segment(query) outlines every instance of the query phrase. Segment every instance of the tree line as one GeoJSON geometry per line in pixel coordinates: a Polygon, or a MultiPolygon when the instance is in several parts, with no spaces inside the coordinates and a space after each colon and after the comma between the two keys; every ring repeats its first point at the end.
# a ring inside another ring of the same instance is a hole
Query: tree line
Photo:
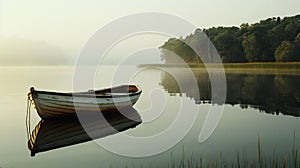
{"type": "MultiPolygon", "coordinates": [[[[223,62],[233,63],[242,62],[295,62],[300,61],[300,15],[282,18],[278,17],[269,18],[253,24],[244,23],[239,26],[241,27],[214,27],[207,29],[196,29],[194,33],[184,38],[171,38],[159,48],[173,52],[187,62],[202,62],[199,58],[196,53],[200,51],[205,55],[211,55],[207,52],[202,52],[208,49],[207,45],[203,45],[203,41],[208,38],[215,47],[223,62]]],[[[168,59],[167,54],[163,52],[162,59],[166,60],[168,59]]],[[[209,63],[210,59],[207,60],[209,63]]]]}

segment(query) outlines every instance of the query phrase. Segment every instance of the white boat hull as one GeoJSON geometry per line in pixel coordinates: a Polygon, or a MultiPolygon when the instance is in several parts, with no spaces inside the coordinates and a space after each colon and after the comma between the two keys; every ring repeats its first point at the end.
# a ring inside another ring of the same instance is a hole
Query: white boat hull
{"type": "MultiPolygon", "coordinates": [[[[93,92],[73,93],[60,93],[54,92],[36,91],[33,89],[31,89],[31,96],[37,111],[39,115],[42,119],[47,119],[57,117],[61,117],[76,116],[76,113],[86,113],[84,114],[99,112],[105,112],[109,111],[133,106],[139,98],[142,91],[138,88],[135,92],[116,93],[106,92],[102,93],[101,90],[93,92]],[[94,94],[98,92],[101,92],[101,94],[94,94]]],[[[118,88],[123,87],[127,87],[125,86],[119,86],[118,88]]],[[[128,88],[133,86],[129,84],[128,88]]]]}

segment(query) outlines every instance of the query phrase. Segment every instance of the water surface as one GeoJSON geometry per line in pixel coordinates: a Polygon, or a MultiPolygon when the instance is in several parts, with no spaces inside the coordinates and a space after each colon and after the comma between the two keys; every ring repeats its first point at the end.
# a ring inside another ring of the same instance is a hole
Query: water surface
{"type": "MultiPolygon", "coordinates": [[[[185,158],[197,160],[202,156],[206,163],[213,162],[221,155],[226,160],[235,162],[237,152],[244,153],[247,160],[257,161],[257,155],[258,135],[261,138],[264,156],[273,156],[275,151],[278,158],[288,157],[292,163],[291,149],[294,142],[294,132],[296,136],[296,143],[300,134],[299,114],[300,100],[300,77],[295,73],[227,73],[227,98],[225,104],[211,101],[211,89],[208,74],[198,69],[191,69],[197,81],[200,97],[195,96],[195,90],[189,86],[189,78],[185,79],[183,68],[177,68],[176,71],[185,83],[184,89],[180,90],[174,77],[160,69],[154,68],[137,69],[138,73],[130,80],[142,88],[143,92],[135,107],[143,122],[134,128],[122,132],[129,135],[141,137],[155,135],[165,130],[174,122],[179,111],[181,102],[183,101],[194,107],[198,107],[196,120],[192,128],[184,138],[177,145],[166,151],[154,156],[138,158],[126,157],[112,153],[102,148],[96,143],[91,141],[38,154],[34,157],[30,157],[30,152],[27,147],[27,139],[25,123],[26,103],[26,95],[32,85],[37,89],[60,91],[72,91],[73,67],[0,67],[0,74],[1,79],[0,112],[1,116],[0,121],[1,138],[0,151],[0,167],[121,167],[141,167],[157,167],[168,166],[172,161],[179,163],[184,153],[185,158]],[[221,120],[210,138],[203,143],[198,143],[198,137],[207,113],[212,105],[217,106],[224,105],[225,107],[221,120]],[[147,120],[150,114],[155,114],[153,120],[147,120]]],[[[98,88],[109,87],[114,73],[114,67],[107,66],[99,68],[94,84],[98,88]]],[[[31,130],[40,120],[34,109],[31,109],[31,130]]],[[[189,113],[189,110],[183,112],[189,113]]]]}

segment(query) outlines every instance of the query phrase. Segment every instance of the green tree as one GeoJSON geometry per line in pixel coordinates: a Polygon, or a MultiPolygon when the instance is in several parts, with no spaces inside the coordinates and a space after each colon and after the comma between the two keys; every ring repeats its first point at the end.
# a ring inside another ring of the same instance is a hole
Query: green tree
{"type": "Polygon", "coordinates": [[[296,61],[300,61],[300,34],[299,32],[294,41],[294,51],[293,51],[295,58],[296,61]]]}
{"type": "Polygon", "coordinates": [[[214,37],[213,42],[222,59],[223,62],[245,62],[246,60],[246,58],[244,56],[243,48],[240,41],[236,35],[236,34],[239,30],[239,29],[235,27],[232,27],[227,30],[220,33],[214,37]]]}
{"type": "Polygon", "coordinates": [[[288,62],[293,60],[293,49],[294,49],[292,44],[288,41],[282,41],[280,45],[277,48],[275,52],[275,57],[277,62],[288,62]]]}
{"type": "Polygon", "coordinates": [[[169,63],[176,63],[175,55],[174,54],[176,54],[176,55],[184,60],[189,63],[192,62],[200,62],[194,50],[187,44],[182,40],[174,38],[172,38],[159,48],[164,49],[170,51],[168,52],[163,51],[162,58],[164,60],[169,63]],[[172,52],[173,54],[171,54],[172,52]]]}
{"type": "Polygon", "coordinates": [[[245,55],[247,59],[249,62],[253,62],[258,61],[257,55],[258,57],[259,53],[258,46],[257,42],[256,37],[254,34],[250,34],[250,35],[244,37],[244,42],[243,40],[242,44],[244,48],[245,55]]]}

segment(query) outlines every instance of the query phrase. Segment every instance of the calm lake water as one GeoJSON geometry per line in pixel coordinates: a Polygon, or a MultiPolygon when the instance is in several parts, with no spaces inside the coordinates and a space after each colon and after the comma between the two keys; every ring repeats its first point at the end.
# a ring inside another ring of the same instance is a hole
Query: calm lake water
{"type": "MultiPolygon", "coordinates": [[[[0,167],[7,168],[16,167],[127,167],[166,167],[172,163],[179,164],[183,157],[187,160],[198,162],[201,156],[205,163],[215,162],[220,156],[229,163],[236,161],[238,153],[247,160],[257,163],[258,159],[258,136],[262,143],[262,153],[267,161],[275,154],[278,159],[288,158],[288,162],[293,162],[292,151],[294,140],[299,150],[300,128],[299,118],[300,114],[300,73],[287,71],[268,72],[256,71],[231,71],[226,74],[227,84],[227,90],[226,103],[211,102],[211,88],[208,75],[200,69],[192,69],[193,74],[197,80],[200,96],[198,97],[185,74],[184,68],[176,68],[175,72],[179,74],[184,85],[183,89],[180,90],[175,78],[168,73],[158,68],[144,68],[128,67],[138,72],[129,81],[137,84],[144,90],[140,98],[134,107],[141,117],[142,123],[131,129],[125,130],[122,134],[138,137],[145,137],[158,134],[171,126],[180,110],[186,113],[190,113],[188,109],[181,108],[182,101],[197,109],[197,116],[192,128],[182,140],[174,146],[163,152],[153,156],[132,158],[116,154],[99,146],[94,140],[45,152],[39,153],[31,158],[27,145],[27,136],[25,122],[27,94],[31,86],[41,90],[72,91],[73,85],[73,67],[0,67],[1,82],[0,87],[1,92],[0,99],[0,128],[1,132],[0,155],[0,167]],[[221,106],[225,107],[220,121],[212,135],[203,144],[197,141],[206,116],[211,106],[221,106]]],[[[94,81],[96,88],[109,87],[115,74],[114,67],[106,66],[99,68],[94,81]]],[[[35,110],[31,109],[31,132],[40,120],[35,110]]],[[[138,147],[140,151],[147,150],[147,147],[138,147]]],[[[154,141],[151,145],[165,145],[154,141]]],[[[124,81],[113,80],[118,84],[124,81]]],[[[116,135],[112,135],[104,138],[108,138],[116,135]]],[[[179,129],[177,134],[181,134],[179,129]]]]}

